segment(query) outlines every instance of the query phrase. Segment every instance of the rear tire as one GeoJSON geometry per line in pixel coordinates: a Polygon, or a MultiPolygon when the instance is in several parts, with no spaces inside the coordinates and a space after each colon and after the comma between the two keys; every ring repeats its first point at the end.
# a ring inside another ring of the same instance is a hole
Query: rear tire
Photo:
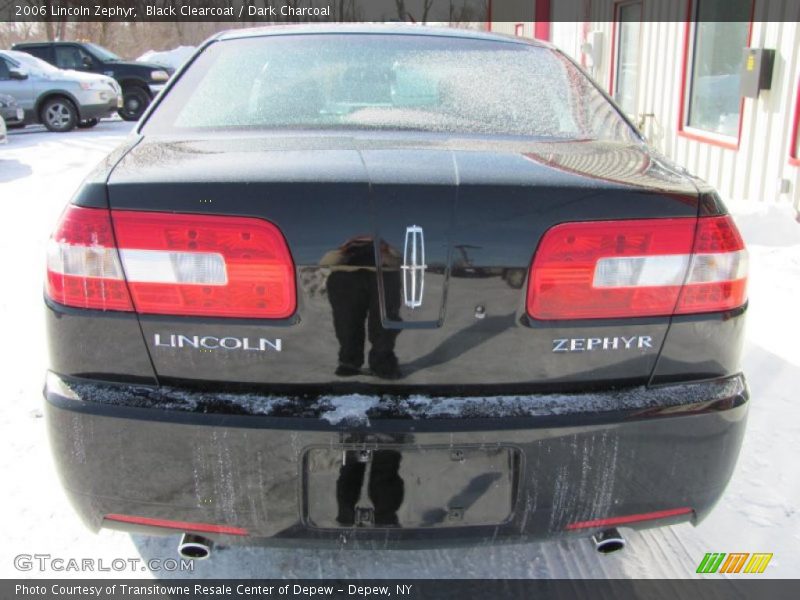
{"type": "Polygon", "coordinates": [[[79,117],[77,109],[73,103],[66,98],[60,97],[56,97],[48,100],[42,105],[40,112],[40,120],[45,127],[50,131],[59,133],[68,132],[75,128],[79,121],[79,117]]]}
{"type": "Polygon", "coordinates": [[[94,127],[99,123],[99,119],[95,118],[79,122],[77,126],[80,129],[88,129],[94,127]]]}
{"type": "Polygon", "coordinates": [[[131,86],[123,89],[123,106],[117,112],[123,120],[130,121],[136,121],[140,118],[144,111],[150,103],[150,96],[141,86],[131,86]]]}

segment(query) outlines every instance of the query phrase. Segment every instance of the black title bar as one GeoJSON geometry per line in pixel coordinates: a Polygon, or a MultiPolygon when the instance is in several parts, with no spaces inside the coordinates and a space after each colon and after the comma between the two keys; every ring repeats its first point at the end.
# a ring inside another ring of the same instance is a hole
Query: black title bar
{"type": "Polygon", "coordinates": [[[800,597],[800,580],[725,579],[716,576],[697,580],[455,580],[406,579],[340,580],[98,580],[0,580],[0,599],[26,599],[80,600],[95,598],[118,600],[155,599],[189,600],[199,599],[231,600],[248,598],[265,599],[371,600],[376,599],[412,600],[435,599],[439,600],[494,599],[518,598],[535,600],[596,598],[670,600],[685,598],[727,600],[766,598],[777,600],[800,597]]]}
{"type": "MultiPolygon", "coordinates": [[[[563,22],[614,21],[615,3],[584,0],[0,0],[0,21],[32,22],[45,21],[124,22],[168,22],[177,21],[245,23],[256,24],[311,22],[345,22],[400,21],[416,23],[485,24],[489,22],[563,22]]],[[[741,11],[731,11],[726,2],[716,2],[698,12],[694,3],[687,0],[649,0],[643,4],[643,21],[659,22],[708,21],[732,21],[741,19],[741,11]]],[[[752,21],[797,21],[800,17],[800,2],[782,0],[753,0],[752,21]]]]}

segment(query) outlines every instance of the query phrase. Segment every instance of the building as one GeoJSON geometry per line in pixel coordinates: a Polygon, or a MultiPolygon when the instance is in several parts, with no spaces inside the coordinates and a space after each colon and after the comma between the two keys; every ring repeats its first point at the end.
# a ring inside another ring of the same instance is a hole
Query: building
{"type": "Polygon", "coordinates": [[[487,25],[492,31],[547,40],[578,61],[630,116],[654,147],[715,186],[724,198],[735,201],[791,201],[796,208],[800,207],[800,22],[800,2],[775,0],[576,0],[560,4],[553,0],[532,0],[532,21],[494,21],[498,16],[494,11],[487,25]],[[754,97],[742,96],[741,80],[754,74],[770,53],[745,53],[745,48],[775,51],[771,82],[754,97]],[[720,20],[714,20],[714,14],[725,14],[720,20]]]}

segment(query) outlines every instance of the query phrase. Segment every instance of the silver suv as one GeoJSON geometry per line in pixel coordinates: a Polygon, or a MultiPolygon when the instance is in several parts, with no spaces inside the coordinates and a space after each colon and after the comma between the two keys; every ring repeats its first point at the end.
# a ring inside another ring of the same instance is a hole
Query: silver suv
{"type": "Polygon", "coordinates": [[[0,51],[0,94],[12,95],[24,110],[26,124],[40,122],[50,131],[65,132],[78,127],[92,127],[98,123],[99,119],[114,114],[122,101],[120,85],[112,78],[103,75],[59,69],[24,52],[12,51],[0,51]]]}

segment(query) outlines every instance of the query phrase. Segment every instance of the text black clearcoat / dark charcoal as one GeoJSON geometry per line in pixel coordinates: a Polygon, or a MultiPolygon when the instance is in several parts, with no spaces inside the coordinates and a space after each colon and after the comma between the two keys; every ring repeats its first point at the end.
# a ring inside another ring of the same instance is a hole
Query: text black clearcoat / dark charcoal
{"type": "MultiPolygon", "coordinates": [[[[487,136],[385,131],[213,133],[202,136],[134,136],[91,175],[72,202],[94,208],[257,217],[275,224],[285,237],[296,268],[297,309],[289,318],[276,320],[180,317],[75,309],[46,301],[51,367],[46,392],[51,438],[62,481],[79,513],[90,527],[134,528],[106,516],[127,515],[192,523],[216,523],[247,529],[248,537],[206,534],[239,543],[352,542],[377,545],[474,543],[592,533],[602,526],[569,527],[575,523],[682,508],[688,510],[630,526],[650,526],[703,518],[721,495],[733,469],[745,427],[748,393],[739,365],[745,309],[692,316],[539,321],[526,314],[526,292],[531,260],[545,231],[564,222],[709,216],[725,213],[714,192],[638,142],[550,142],[487,136]],[[382,317],[364,335],[393,352],[400,372],[337,375],[340,348],[333,313],[354,302],[379,304],[382,317]],[[419,312],[392,303],[397,284],[380,269],[382,248],[402,248],[408,225],[423,227],[427,244],[426,306],[419,312]],[[340,271],[324,257],[354,238],[382,241],[358,249],[363,271],[340,271]],[[236,349],[203,352],[177,344],[177,336],[238,340],[236,349]],[[367,409],[356,421],[336,416],[353,392],[367,409]],[[614,349],[588,351],[582,339],[621,339],[614,349]],[[354,506],[360,496],[370,496],[370,512],[366,517],[354,506]],[[555,352],[556,340],[574,340],[571,352],[555,352]]],[[[437,33],[493,39],[478,33],[437,33]]]]}

